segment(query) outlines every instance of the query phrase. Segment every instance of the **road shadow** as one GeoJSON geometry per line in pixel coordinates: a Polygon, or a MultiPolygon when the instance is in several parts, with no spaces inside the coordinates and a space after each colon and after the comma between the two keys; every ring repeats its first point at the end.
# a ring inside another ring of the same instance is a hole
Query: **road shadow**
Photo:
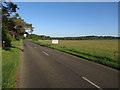
{"type": "Polygon", "coordinates": [[[22,51],[23,53],[24,50],[19,47],[15,47],[13,46],[10,48],[16,48],[22,51]]]}
{"type": "Polygon", "coordinates": [[[4,50],[9,51],[12,49],[10,48],[16,48],[22,51],[23,52],[25,51],[19,47],[9,46],[11,47],[3,47],[4,50]]]}
{"type": "Polygon", "coordinates": [[[10,51],[10,47],[2,47],[2,49],[7,50],[5,51],[10,51]]]}

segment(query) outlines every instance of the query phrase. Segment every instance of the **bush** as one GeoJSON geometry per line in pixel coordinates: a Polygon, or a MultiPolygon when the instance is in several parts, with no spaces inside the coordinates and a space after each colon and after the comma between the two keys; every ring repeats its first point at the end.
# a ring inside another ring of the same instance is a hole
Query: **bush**
{"type": "Polygon", "coordinates": [[[3,27],[2,28],[2,41],[5,41],[5,43],[2,43],[3,48],[4,47],[8,47],[11,46],[12,37],[11,36],[8,32],[7,34],[7,28],[3,27]]]}
{"type": "Polygon", "coordinates": [[[32,40],[34,41],[38,41],[38,38],[33,38],[32,40]]]}

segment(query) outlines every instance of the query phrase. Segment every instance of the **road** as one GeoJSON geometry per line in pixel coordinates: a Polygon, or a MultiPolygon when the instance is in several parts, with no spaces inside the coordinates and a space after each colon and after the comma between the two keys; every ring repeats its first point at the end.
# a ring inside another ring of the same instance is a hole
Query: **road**
{"type": "Polygon", "coordinates": [[[116,70],[100,64],[80,58],[76,57],[77,56],[70,55],[66,53],[55,50],[42,46],[23,40],[23,50],[24,50],[21,55],[20,69],[19,78],[19,83],[18,87],[21,88],[100,88],[98,89],[107,88],[117,88],[118,86],[118,71],[116,70]]]}

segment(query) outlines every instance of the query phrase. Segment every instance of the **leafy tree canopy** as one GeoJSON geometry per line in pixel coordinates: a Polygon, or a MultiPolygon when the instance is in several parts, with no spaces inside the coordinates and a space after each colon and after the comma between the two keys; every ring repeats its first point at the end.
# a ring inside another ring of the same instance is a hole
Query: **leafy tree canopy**
{"type": "Polygon", "coordinates": [[[6,46],[10,46],[11,41],[14,40],[18,40],[24,38],[24,34],[32,33],[34,28],[33,28],[32,24],[27,23],[24,21],[25,20],[21,18],[17,12],[18,9],[19,11],[19,9],[16,4],[15,4],[11,2],[2,2],[2,6],[1,4],[2,8],[2,40],[6,42],[5,45],[6,46]]]}

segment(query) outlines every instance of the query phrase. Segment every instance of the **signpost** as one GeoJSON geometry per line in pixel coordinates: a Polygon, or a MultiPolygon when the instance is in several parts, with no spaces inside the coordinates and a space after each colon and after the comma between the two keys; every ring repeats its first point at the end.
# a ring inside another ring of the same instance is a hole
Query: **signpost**
{"type": "Polygon", "coordinates": [[[5,41],[3,41],[3,46],[5,46],[5,41]]]}
{"type": "Polygon", "coordinates": [[[58,40],[52,40],[52,44],[58,44],[58,40]]]}

